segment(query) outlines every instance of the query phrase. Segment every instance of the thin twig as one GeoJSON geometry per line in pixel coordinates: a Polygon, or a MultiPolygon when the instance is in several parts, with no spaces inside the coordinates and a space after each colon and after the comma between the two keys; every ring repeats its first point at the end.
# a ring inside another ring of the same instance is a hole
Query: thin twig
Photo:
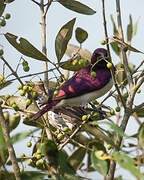
{"type": "MultiPolygon", "coordinates": [[[[110,55],[109,41],[107,30],[106,20],[105,11],[105,5],[104,0],[102,0],[102,4],[103,14],[103,20],[105,35],[105,39],[107,47],[108,53],[109,58],[111,63],[112,63],[111,54],[110,55]]],[[[111,70],[111,72],[114,83],[116,89],[118,93],[122,103],[125,108],[125,105],[126,107],[125,102],[122,96],[117,83],[116,80],[115,75],[115,71],[113,67],[111,70]]]]}
{"type": "MultiPolygon", "coordinates": [[[[21,180],[20,175],[20,171],[16,157],[14,149],[12,145],[11,144],[8,146],[8,150],[11,161],[13,166],[14,172],[14,173],[16,180],[21,180]]],[[[10,139],[10,135],[9,134],[7,125],[2,111],[2,109],[0,106],[0,121],[2,128],[5,140],[7,143],[10,139]]]]}
{"type": "MultiPolygon", "coordinates": [[[[46,10],[45,11],[44,15],[45,17],[47,13],[50,6],[53,1],[54,0],[49,0],[47,4],[46,10]]],[[[45,6],[45,5],[44,4],[44,6],[45,6]]]]}
{"type": "Polygon", "coordinates": [[[33,2],[39,6],[40,6],[40,3],[36,2],[38,1],[32,0],[31,1],[33,2]]]}
{"type": "Polygon", "coordinates": [[[67,138],[65,142],[60,146],[59,150],[60,150],[72,139],[75,135],[82,127],[86,122],[87,121],[83,121],[76,129],[71,135],[69,138],[67,138]]]}
{"type": "Polygon", "coordinates": [[[9,64],[4,58],[2,55],[1,58],[3,61],[8,67],[10,69],[12,73],[17,79],[20,83],[22,86],[23,84],[23,83],[19,77],[18,75],[9,64]]]}

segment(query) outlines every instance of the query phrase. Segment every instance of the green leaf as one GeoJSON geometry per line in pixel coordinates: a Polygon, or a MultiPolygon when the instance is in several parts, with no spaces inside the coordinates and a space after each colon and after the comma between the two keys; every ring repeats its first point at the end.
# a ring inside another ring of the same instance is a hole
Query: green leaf
{"type": "Polygon", "coordinates": [[[137,21],[134,25],[132,31],[132,37],[136,35],[138,23],[138,19],[137,21]]]}
{"type": "Polygon", "coordinates": [[[79,71],[81,69],[85,67],[89,64],[89,61],[85,59],[78,59],[80,60],[75,59],[71,62],[70,60],[64,62],[60,62],[60,67],[63,69],[73,71],[79,71]],[[76,62],[77,61],[77,63],[73,63],[76,62]]]}
{"type": "Polygon", "coordinates": [[[113,17],[111,13],[110,18],[111,19],[113,26],[113,34],[116,36],[118,36],[118,31],[113,17]]]}
{"type": "Polygon", "coordinates": [[[132,16],[130,14],[129,19],[129,23],[127,27],[127,41],[130,42],[131,42],[133,29],[132,16]]]}
{"type": "Polygon", "coordinates": [[[84,42],[88,37],[88,33],[84,30],[83,29],[78,27],[75,32],[75,35],[77,40],[80,44],[84,42]]]}
{"type": "Polygon", "coordinates": [[[119,56],[120,54],[121,49],[119,47],[117,42],[111,42],[110,44],[114,52],[119,56]]]}
{"type": "Polygon", "coordinates": [[[92,53],[86,49],[82,49],[82,47],[80,50],[80,47],[72,44],[68,44],[67,47],[65,54],[70,57],[74,56],[72,55],[74,54],[78,54],[81,58],[86,59],[88,59],[90,62],[92,54],[92,53]]]}
{"type": "Polygon", "coordinates": [[[115,133],[119,134],[117,135],[124,137],[122,136],[126,136],[121,128],[112,122],[109,122],[105,121],[103,122],[99,122],[101,123],[109,125],[111,129],[113,129],[115,133]]]}
{"type": "Polygon", "coordinates": [[[4,0],[1,0],[0,3],[0,17],[1,17],[5,9],[6,5],[4,4],[4,0]]]}
{"type": "Polygon", "coordinates": [[[6,38],[13,47],[15,47],[18,51],[24,55],[29,56],[27,57],[31,57],[35,59],[43,61],[47,61],[47,57],[37,49],[28,41],[25,39],[21,37],[19,40],[19,42],[17,42],[18,38],[19,37],[9,33],[6,33],[5,36],[6,38]]]}
{"type": "Polygon", "coordinates": [[[5,141],[2,129],[1,125],[0,123],[0,168],[4,163],[5,165],[6,160],[7,161],[9,154],[8,155],[8,150],[7,149],[3,150],[1,150],[1,148],[5,146],[5,141]]]}
{"type": "Polygon", "coordinates": [[[81,167],[83,159],[84,159],[86,153],[86,149],[79,147],[81,148],[79,148],[75,151],[73,153],[69,158],[70,159],[68,159],[71,166],[76,170],[77,170],[81,167]]]}
{"type": "Polygon", "coordinates": [[[24,171],[21,175],[21,180],[43,180],[47,178],[44,178],[48,175],[45,173],[43,173],[35,171],[24,171]]]}
{"type": "Polygon", "coordinates": [[[136,113],[138,117],[144,117],[144,108],[141,108],[137,110],[136,113]]]}
{"type": "Polygon", "coordinates": [[[61,28],[56,37],[55,44],[55,48],[56,54],[58,61],[59,63],[64,54],[66,50],[67,46],[68,43],[72,36],[73,28],[74,24],[76,20],[76,18],[73,19],[67,23],[61,28]]]}
{"type": "Polygon", "coordinates": [[[10,3],[16,0],[5,0],[5,3],[10,3]]]}
{"type": "Polygon", "coordinates": [[[91,159],[93,166],[96,170],[97,171],[101,174],[105,176],[107,173],[108,169],[108,165],[106,160],[102,160],[98,159],[95,155],[95,154],[94,150],[91,154],[91,159]]]}
{"type": "Polygon", "coordinates": [[[143,177],[143,174],[140,173],[139,169],[137,169],[135,165],[135,161],[127,155],[125,153],[113,152],[113,154],[112,154],[114,157],[117,163],[123,168],[129,171],[135,176],[138,178],[143,179],[144,175],[143,177]]]}
{"type": "Polygon", "coordinates": [[[83,14],[88,15],[92,15],[96,13],[97,12],[87,6],[77,1],[73,0],[59,0],[58,2],[65,7],[73,11],[83,14]]]}
{"type": "Polygon", "coordinates": [[[58,162],[60,166],[60,168],[64,173],[74,175],[75,174],[74,171],[70,165],[68,161],[65,157],[64,153],[60,151],[58,154],[58,162]]]}
{"type": "Polygon", "coordinates": [[[139,131],[138,138],[139,136],[139,145],[144,148],[144,123],[142,123],[140,128],[139,131]]]}

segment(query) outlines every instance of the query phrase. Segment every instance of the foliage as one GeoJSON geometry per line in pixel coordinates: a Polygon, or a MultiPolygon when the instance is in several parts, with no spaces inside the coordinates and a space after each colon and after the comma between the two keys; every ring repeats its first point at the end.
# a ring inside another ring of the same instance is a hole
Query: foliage
{"type": "MultiPolygon", "coordinates": [[[[62,25],[55,39],[55,51],[57,59],[56,63],[48,58],[44,49],[46,49],[46,43],[42,52],[39,50],[28,40],[23,37],[18,38],[18,36],[8,32],[3,35],[14,48],[22,54],[22,55],[15,71],[5,57],[5,51],[1,50],[0,58],[7,67],[3,69],[2,75],[0,77],[0,90],[3,90],[13,83],[17,80],[20,84],[14,93],[11,89],[11,94],[0,95],[1,104],[0,107],[0,179],[15,179],[16,173],[14,170],[14,162],[22,165],[20,172],[21,179],[33,179],[38,180],[42,179],[61,180],[68,180],[85,179],[84,172],[98,172],[104,177],[108,176],[111,171],[111,163],[113,161],[121,167],[127,170],[138,179],[144,179],[143,173],[139,167],[143,166],[144,158],[143,159],[144,143],[144,127],[140,119],[144,117],[144,105],[141,101],[137,107],[134,103],[137,93],[141,92],[140,88],[144,82],[142,66],[143,62],[138,66],[129,62],[129,56],[131,51],[144,54],[132,45],[132,41],[137,31],[138,21],[133,24],[132,15],[129,15],[129,21],[126,30],[126,38],[123,39],[119,30],[120,28],[112,15],[110,17],[113,27],[113,38],[105,39],[103,45],[110,44],[111,48],[117,56],[120,61],[116,64],[115,77],[115,89],[107,95],[103,101],[99,102],[95,100],[88,104],[87,108],[75,107],[64,107],[64,109],[59,109],[55,112],[51,112],[46,116],[40,117],[36,122],[30,121],[31,117],[39,110],[39,100],[41,97],[48,98],[51,92],[57,94],[57,90],[61,84],[69,78],[69,72],[76,72],[85,67],[90,63],[91,55],[90,51],[82,47],[84,42],[88,39],[88,32],[77,25],[77,18],[74,18],[62,25]],[[34,82],[28,78],[42,73],[32,74],[27,74],[31,67],[28,62],[33,60],[38,60],[42,63],[49,63],[54,67],[48,72],[52,72],[56,78],[53,82],[49,77],[48,85],[49,83],[48,94],[46,93],[47,89],[46,79],[39,82],[34,82]],[[30,148],[30,155],[21,154],[21,157],[12,158],[9,149],[14,143],[30,137],[26,148],[30,148]],[[127,123],[131,116],[139,123],[139,129],[136,135],[128,136],[125,131],[127,123]],[[14,135],[10,138],[9,134],[20,125],[21,122],[23,126],[31,126],[35,129],[27,133],[23,131],[14,135]],[[18,75],[18,71],[22,66],[27,78],[26,82],[18,75]],[[75,29],[75,38],[79,45],[70,44],[69,42],[73,35],[75,29]],[[31,166],[35,171],[26,171],[25,166],[31,166]],[[7,175],[7,166],[12,166],[13,170],[7,175]],[[117,105],[107,105],[109,99],[117,105]],[[138,140],[136,144],[129,142],[132,139],[138,140]],[[9,79],[11,73],[15,76],[15,79],[9,79]],[[133,150],[135,155],[131,156],[129,149],[133,150]],[[69,60],[65,59],[64,54],[69,55],[69,60]],[[124,141],[128,139],[128,145],[124,141]],[[72,148],[70,154],[68,148],[72,148]],[[139,155],[136,154],[137,150],[139,150],[139,155]],[[60,120],[55,120],[57,116],[60,120]],[[77,175],[81,172],[82,176],[77,175]],[[8,67],[11,71],[9,74],[8,67]]],[[[74,0],[58,0],[57,4],[77,13],[87,15],[92,15],[97,12],[86,5],[74,0]]],[[[3,28],[11,17],[10,14],[5,15],[5,8],[15,0],[0,0],[0,28],[3,28]]],[[[47,10],[52,6],[53,0],[49,0],[46,5],[45,4],[31,0],[35,3],[42,9],[46,6],[45,15],[41,16],[46,19],[47,10]]],[[[107,63],[112,73],[112,67],[113,61],[107,63]]],[[[42,23],[42,29],[46,24],[42,23]]],[[[43,39],[45,34],[42,34],[43,39]]]]}

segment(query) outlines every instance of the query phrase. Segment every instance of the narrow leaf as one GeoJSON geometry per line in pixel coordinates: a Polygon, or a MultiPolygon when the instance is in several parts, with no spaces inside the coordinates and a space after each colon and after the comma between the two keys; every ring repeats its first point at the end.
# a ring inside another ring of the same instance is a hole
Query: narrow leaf
{"type": "Polygon", "coordinates": [[[113,17],[111,13],[110,18],[111,19],[113,26],[113,34],[116,36],[118,36],[118,31],[113,17]]]}
{"type": "Polygon", "coordinates": [[[116,42],[111,42],[110,44],[114,52],[119,56],[120,55],[120,51],[121,51],[119,47],[118,48],[118,43],[116,42]]]}
{"type": "Polygon", "coordinates": [[[77,40],[80,44],[84,42],[88,37],[88,33],[84,30],[83,29],[78,27],[75,32],[75,35],[77,40]]]}
{"type": "Polygon", "coordinates": [[[138,117],[144,117],[144,108],[141,108],[137,110],[136,113],[138,117]]]}
{"type": "Polygon", "coordinates": [[[108,165],[106,160],[102,160],[98,159],[95,155],[95,154],[94,150],[91,154],[91,159],[93,166],[96,170],[97,171],[103,175],[105,176],[107,173],[108,169],[108,165]]]}
{"type": "Polygon", "coordinates": [[[127,27],[127,42],[131,42],[132,36],[133,27],[132,18],[130,14],[129,19],[129,23],[127,27]]]}
{"type": "Polygon", "coordinates": [[[65,157],[65,156],[63,152],[59,152],[58,155],[58,161],[61,169],[64,173],[74,175],[75,174],[74,171],[70,165],[68,161],[65,157]]]}
{"type": "Polygon", "coordinates": [[[73,19],[67,23],[61,28],[56,37],[55,44],[55,48],[56,54],[58,61],[59,63],[64,54],[66,50],[67,46],[68,43],[72,36],[73,28],[76,18],[73,19]]]}
{"type": "Polygon", "coordinates": [[[129,171],[135,176],[140,179],[144,177],[143,176],[140,172],[139,169],[137,169],[135,165],[135,161],[127,155],[124,153],[122,153],[114,152],[113,155],[118,164],[123,168],[129,171]]]}
{"type": "MultiPolygon", "coordinates": [[[[4,150],[0,150],[0,168],[4,163],[5,165],[6,160],[7,162],[8,156],[8,150],[6,149],[4,150]]],[[[2,129],[1,124],[0,126],[0,149],[5,146],[5,141],[2,129]]]]}
{"type": "Polygon", "coordinates": [[[138,23],[138,19],[137,22],[134,24],[132,32],[132,37],[136,35],[138,23]]]}
{"type": "Polygon", "coordinates": [[[0,3],[0,17],[1,17],[5,9],[6,5],[4,4],[4,0],[1,0],[0,3]]]}
{"type": "Polygon", "coordinates": [[[73,11],[83,14],[88,15],[92,15],[96,13],[97,12],[87,6],[77,1],[73,0],[59,0],[58,2],[65,7],[73,11]]]}
{"type": "Polygon", "coordinates": [[[31,57],[38,60],[45,61],[47,60],[46,56],[43,54],[37,49],[28,41],[25,39],[21,37],[19,40],[19,43],[17,42],[18,38],[19,37],[9,33],[6,33],[5,36],[6,38],[12,46],[16,48],[18,51],[24,55],[31,57]]]}
{"type": "Polygon", "coordinates": [[[86,149],[79,147],[81,148],[79,148],[70,156],[68,160],[69,160],[69,162],[74,169],[77,170],[81,167],[83,159],[84,159],[86,153],[86,149]]]}

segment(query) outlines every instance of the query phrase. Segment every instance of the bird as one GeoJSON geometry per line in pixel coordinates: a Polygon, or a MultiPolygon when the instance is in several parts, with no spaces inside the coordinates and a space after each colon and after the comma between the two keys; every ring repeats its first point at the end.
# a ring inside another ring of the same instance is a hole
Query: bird
{"type": "Polygon", "coordinates": [[[66,81],[59,87],[57,96],[54,93],[54,91],[51,92],[51,94],[48,99],[42,101],[41,103],[42,109],[35,114],[31,119],[33,122],[33,120],[37,120],[39,118],[44,114],[49,111],[53,111],[61,107],[68,106],[84,106],[91,101],[100,97],[107,93],[112,87],[113,86],[113,82],[111,74],[110,68],[107,67],[107,63],[109,60],[107,50],[103,48],[97,48],[93,53],[92,55],[90,64],[80,70],[69,79],[66,81]],[[91,72],[95,72],[95,77],[91,75],[91,72]]]}

